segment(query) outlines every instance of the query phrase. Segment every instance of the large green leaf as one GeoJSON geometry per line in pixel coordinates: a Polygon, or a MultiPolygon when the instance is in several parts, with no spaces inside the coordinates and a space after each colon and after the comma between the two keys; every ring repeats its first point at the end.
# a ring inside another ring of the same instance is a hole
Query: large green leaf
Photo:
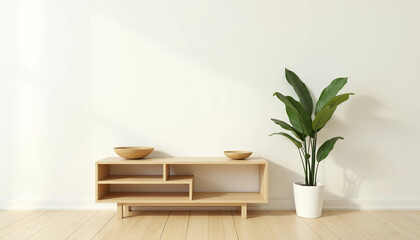
{"type": "Polygon", "coordinates": [[[272,121],[283,128],[283,129],[291,131],[295,136],[301,140],[304,140],[304,138],[303,134],[299,132],[287,123],[281,120],[276,119],[272,118],[271,119],[272,121]]]}
{"type": "Polygon", "coordinates": [[[314,131],[318,131],[326,125],[326,123],[330,120],[338,105],[344,102],[348,99],[350,95],[355,95],[352,93],[347,93],[345,94],[337,95],[327,102],[320,111],[316,114],[315,118],[312,123],[312,128],[314,131]]]}
{"type": "Polygon", "coordinates": [[[327,102],[324,106],[330,105],[332,108],[336,107],[347,100],[348,100],[350,95],[354,95],[354,93],[347,93],[345,94],[341,94],[334,97],[327,102]]]}
{"type": "Polygon", "coordinates": [[[337,95],[337,94],[344,86],[347,82],[347,77],[343,78],[338,78],[332,81],[322,92],[316,104],[315,113],[315,114],[322,109],[323,106],[330,100],[337,95]]]}
{"type": "Polygon", "coordinates": [[[301,148],[302,146],[302,144],[297,140],[288,134],[284,132],[281,132],[277,133],[273,133],[268,136],[276,135],[280,135],[284,136],[294,143],[295,144],[297,148],[301,148]]]}
{"type": "MultiPolygon", "coordinates": [[[[297,112],[301,123],[295,125],[302,127],[302,124],[305,130],[303,133],[305,134],[303,135],[308,135],[312,132],[311,123],[312,123],[311,114],[308,114],[301,104],[290,96],[285,97],[287,98],[297,112]]],[[[294,127],[296,126],[292,124],[293,128],[294,127]]]]}
{"type": "Polygon", "coordinates": [[[334,137],[327,141],[318,149],[317,154],[317,158],[316,156],[317,162],[320,162],[325,159],[334,147],[335,144],[338,139],[345,139],[341,137],[334,137]]]}
{"type": "Polygon", "coordinates": [[[285,96],[280,93],[277,92],[273,94],[278,97],[286,106],[286,111],[289,117],[290,122],[295,129],[300,132],[304,134],[304,136],[305,136],[309,135],[312,131],[311,123],[312,123],[310,115],[303,109],[302,105],[291,97],[289,96],[285,96]]]}
{"type": "Polygon", "coordinates": [[[312,115],[313,109],[313,101],[311,96],[306,86],[295,73],[291,71],[286,68],[285,71],[285,75],[288,82],[293,88],[299,98],[300,102],[309,115],[312,115]]]}
{"type": "Polygon", "coordinates": [[[318,131],[326,125],[326,124],[331,118],[336,108],[332,108],[331,106],[324,106],[318,113],[312,123],[312,128],[314,131],[318,131]]]}

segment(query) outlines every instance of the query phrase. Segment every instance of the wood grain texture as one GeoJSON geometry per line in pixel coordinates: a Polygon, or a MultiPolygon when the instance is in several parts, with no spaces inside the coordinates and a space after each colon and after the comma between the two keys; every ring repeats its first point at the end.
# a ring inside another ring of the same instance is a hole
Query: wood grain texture
{"type": "Polygon", "coordinates": [[[223,211],[223,220],[224,232],[225,240],[238,239],[237,229],[236,228],[233,217],[232,212],[233,211],[223,211]]]}
{"type": "Polygon", "coordinates": [[[186,235],[186,240],[207,240],[208,238],[210,225],[209,227],[209,212],[206,210],[198,210],[196,211],[190,211],[190,215],[189,220],[188,227],[186,235]]]}
{"type": "Polygon", "coordinates": [[[168,181],[170,174],[170,164],[163,164],[163,179],[164,181],[168,181]]]}
{"type": "Polygon", "coordinates": [[[261,195],[264,200],[268,201],[268,164],[263,164],[259,165],[259,185],[260,193],[261,195]]]}
{"type": "Polygon", "coordinates": [[[342,220],[353,226],[364,236],[369,239],[377,239],[392,240],[400,238],[410,240],[419,239],[417,235],[409,232],[397,225],[393,223],[387,221],[378,215],[378,213],[374,213],[377,211],[362,211],[364,212],[356,211],[345,211],[336,211],[335,213],[339,215],[342,220]]]}
{"type": "Polygon", "coordinates": [[[234,222],[231,211],[209,211],[209,216],[208,229],[209,227],[208,238],[210,240],[226,240],[237,239],[237,235],[234,222]]]}
{"type": "Polygon", "coordinates": [[[90,218],[79,228],[70,235],[66,240],[90,240],[100,231],[101,231],[104,226],[116,215],[115,211],[98,211],[97,213],[90,218]]]}
{"type": "MultiPolygon", "coordinates": [[[[323,211],[323,214],[321,218],[319,218],[320,222],[326,226],[334,235],[338,236],[341,240],[362,239],[360,240],[369,239],[364,236],[352,226],[350,225],[346,222],[341,219],[340,212],[334,211],[323,211]]],[[[352,212],[350,211],[346,211],[348,212],[344,212],[341,214],[346,214],[352,212]]]]}
{"type": "Polygon", "coordinates": [[[249,219],[245,219],[241,218],[241,216],[239,212],[234,211],[232,213],[235,226],[238,238],[242,240],[242,239],[246,240],[263,239],[263,237],[258,227],[253,218],[253,211],[250,211],[250,217],[249,219]]]}
{"type": "Polygon", "coordinates": [[[140,160],[128,160],[120,158],[111,157],[96,162],[96,176],[95,185],[96,193],[95,199],[97,203],[117,203],[117,217],[122,218],[130,215],[130,211],[122,211],[122,205],[129,206],[172,206],[176,205],[183,206],[240,206],[243,218],[247,218],[247,203],[264,203],[268,202],[268,165],[267,160],[260,158],[254,158],[247,160],[232,160],[224,158],[199,157],[183,158],[152,158],[140,160]],[[170,175],[172,164],[193,165],[207,165],[211,164],[224,165],[259,165],[259,192],[193,192],[194,188],[193,183],[194,177],[191,175],[186,176],[180,175],[170,175]],[[162,168],[162,175],[111,175],[111,165],[144,165],[147,164],[160,165],[162,168]],[[188,192],[173,192],[169,190],[168,192],[128,192],[118,191],[119,185],[126,185],[128,184],[134,185],[151,184],[158,184],[162,185],[167,184],[188,185],[188,192]]]}
{"type": "Polygon", "coordinates": [[[283,228],[286,235],[288,239],[293,239],[300,240],[298,239],[313,240],[321,240],[321,238],[304,222],[303,218],[297,217],[294,211],[269,211],[266,213],[273,216],[273,220],[278,222],[283,228]]]}
{"type": "Polygon", "coordinates": [[[221,239],[225,239],[224,229],[223,216],[223,212],[221,211],[210,211],[209,214],[208,229],[209,227],[208,235],[208,239],[215,240],[221,239]]]}
{"type": "Polygon", "coordinates": [[[196,165],[201,164],[226,164],[230,165],[241,164],[266,164],[267,160],[263,158],[251,158],[244,160],[233,160],[223,157],[187,157],[165,158],[147,158],[140,160],[127,160],[122,158],[114,157],[110,157],[95,162],[98,164],[110,164],[108,165],[117,164],[131,164],[135,165],[150,164],[192,164],[196,165]]]}
{"type": "Polygon", "coordinates": [[[268,239],[279,240],[288,239],[288,238],[283,227],[282,226],[279,222],[275,220],[275,216],[274,216],[267,211],[255,211],[254,221],[260,231],[260,232],[263,237],[263,239],[268,239]]]}
{"type": "MultiPolygon", "coordinates": [[[[31,237],[51,224],[60,220],[66,217],[66,216],[71,211],[48,211],[44,214],[43,214],[36,218],[24,224],[17,229],[2,237],[1,239],[8,240],[8,239],[13,240],[27,239],[31,237]]],[[[50,238],[48,239],[52,239],[54,238],[50,238]]]]}
{"type": "Polygon", "coordinates": [[[136,226],[136,224],[142,221],[143,220],[143,216],[141,214],[140,216],[133,218],[135,217],[125,218],[123,219],[113,218],[106,224],[104,228],[99,231],[98,234],[92,239],[99,240],[113,240],[124,239],[128,234],[132,228],[136,226]]]}
{"type": "Polygon", "coordinates": [[[65,216],[57,221],[55,221],[50,224],[29,238],[31,240],[42,240],[50,238],[51,239],[66,239],[71,235],[85,223],[86,223],[88,219],[94,215],[97,211],[68,211],[65,216]]]}
{"type": "Polygon", "coordinates": [[[259,193],[255,192],[243,192],[245,193],[237,192],[197,192],[193,194],[193,200],[190,200],[189,193],[187,192],[112,192],[105,195],[99,200],[96,202],[109,203],[127,203],[138,204],[147,203],[159,205],[163,205],[171,203],[179,203],[185,206],[197,204],[210,204],[224,206],[228,203],[236,204],[238,207],[243,203],[261,203],[265,202],[259,193]]]}
{"type": "Polygon", "coordinates": [[[151,222],[150,223],[149,226],[142,239],[146,240],[151,239],[151,240],[156,239],[160,239],[161,236],[166,224],[169,217],[169,215],[170,211],[155,211],[145,215],[144,218],[151,222]]]}
{"type": "Polygon", "coordinates": [[[171,211],[171,212],[167,221],[161,237],[160,239],[165,240],[183,240],[187,237],[186,236],[188,225],[189,215],[189,211],[171,211]]]}
{"type": "Polygon", "coordinates": [[[339,238],[333,233],[318,219],[312,219],[306,218],[308,219],[303,219],[308,226],[322,239],[325,240],[339,240],[339,238]]]}
{"type": "Polygon", "coordinates": [[[30,216],[35,211],[0,211],[0,230],[6,227],[23,218],[30,216]]]}
{"type": "Polygon", "coordinates": [[[32,239],[53,240],[76,239],[80,240],[91,239],[122,239],[126,240],[139,239],[192,239],[196,240],[205,239],[229,240],[236,239],[289,239],[293,240],[310,239],[420,239],[419,223],[420,219],[420,211],[324,211],[323,216],[317,219],[304,219],[296,216],[295,211],[249,211],[247,219],[242,219],[239,211],[156,211],[133,211],[132,216],[122,219],[117,219],[114,211],[0,211],[0,220],[3,224],[0,230],[0,239],[32,239]],[[11,221],[9,223],[5,220],[9,217],[11,221]]]}
{"type": "Polygon", "coordinates": [[[166,180],[168,181],[164,181],[161,175],[110,175],[98,181],[98,184],[191,184],[193,180],[193,176],[191,175],[179,175],[171,176],[166,180]]]}
{"type": "MultiPolygon", "coordinates": [[[[11,218],[7,220],[11,223],[1,228],[0,233],[0,239],[5,239],[10,234],[21,231],[19,229],[33,221],[35,221],[39,218],[44,214],[48,212],[46,211],[31,211],[33,212],[25,211],[15,211],[16,215],[13,215],[14,211],[7,211],[10,213],[5,216],[2,214],[0,214],[0,220],[4,217],[11,218]]],[[[3,219],[6,220],[8,219],[3,219]]]]}

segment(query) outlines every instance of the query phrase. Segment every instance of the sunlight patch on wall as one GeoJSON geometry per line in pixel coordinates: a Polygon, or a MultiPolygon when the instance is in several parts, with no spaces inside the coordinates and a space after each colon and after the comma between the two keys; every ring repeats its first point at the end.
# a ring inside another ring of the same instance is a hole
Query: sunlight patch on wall
{"type": "MultiPolygon", "coordinates": [[[[226,75],[222,70],[213,69],[196,60],[154,41],[146,35],[140,35],[138,30],[134,31],[124,25],[119,24],[102,15],[94,14],[91,17],[91,36],[92,106],[95,111],[97,125],[101,131],[93,133],[95,139],[99,139],[101,135],[105,132],[107,136],[114,136],[105,145],[119,144],[136,145],[140,144],[153,145],[171,150],[176,150],[177,143],[181,145],[180,140],[193,146],[197,145],[195,149],[202,149],[190,154],[204,154],[215,151],[220,152],[220,147],[211,149],[203,146],[221,142],[211,138],[221,139],[232,127],[230,115],[239,116],[248,110],[250,106],[242,104],[242,99],[244,95],[258,103],[258,96],[252,87],[242,83],[238,80],[226,75]],[[183,139],[179,139],[180,134],[184,135],[183,139]],[[197,144],[197,139],[202,144],[197,144]],[[112,130],[114,134],[107,132],[112,130]]],[[[245,133],[239,130],[238,134],[245,133]]]]}
{"type": "Polygon", "coordinates": [[[45,12],[43,4],[38,1],[20,1],[18,8],[18,18],[17,22],[18,30],[18,35],[17,39],[18,43],[18,64],[26,71],[39,74],[44,74],[48,71],[46,62],[47,40],[46,36],[47,26],[48,26],[45,12]]]}
{"type": "Polygon", "coordinates": [[[48,167],[51,163],[48,160],[49,151],[48,140],[48,111],[47,92],[43,87],[28,83],[27,81],[20,81],[17,85],[17,93],[15,101],[17,105],[15,130],[15,134],[14,155],[16,156],[13,162],[14,167],[12,169],[15,173],[16,178],[14,178],[13,185],[14,196],[23,196],[30,197],[31,195],[38,196],[40,191],[47,191],[40,186],[47,186],[48,182],[48,167]]]}

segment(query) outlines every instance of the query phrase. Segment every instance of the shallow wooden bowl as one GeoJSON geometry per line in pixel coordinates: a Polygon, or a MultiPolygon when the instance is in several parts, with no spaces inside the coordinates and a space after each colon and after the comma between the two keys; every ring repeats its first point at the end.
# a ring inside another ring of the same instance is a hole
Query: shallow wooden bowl
{"type": "Polygon", "coordinates": [[[248,157],[253,153],[249,151],[224,151],[224,155],[229,158],[232,159],[236,160],[240,160],[244,159],[248,157]]]}
{"type": "Polygon", "coordinates": [[[150,147],[114,147],[114,149],[115,153],[121,157],[128,159],[139,159],[143,158],[147,156],[151,153],[153,152],[154,148],[150,147]]]}

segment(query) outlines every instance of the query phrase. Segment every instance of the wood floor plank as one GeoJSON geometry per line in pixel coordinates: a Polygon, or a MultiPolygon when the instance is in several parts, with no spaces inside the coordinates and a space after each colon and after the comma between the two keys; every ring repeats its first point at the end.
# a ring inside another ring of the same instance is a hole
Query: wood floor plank
{"type": "Polygon", "coordinates": [[[0,212],[0,230],[14,223],[23,219],[36,212],[38,211],[31,211],[11,210],[3,210],[1,211],[0,212]]]}
{"type": "MultiPolygon", "coordinates": [[[[146,235],[148,230],[152,227],[152,222],[154,218],[154,216],[161,214],[160,211],[134,211],[133,216],[138,215],[139,212],[143,215],[142,221],[137,221],[139,222],[134,223],[127,233],[123,238],[125,240],[129,240],[148,239],[154,239],[152,238],[145,238],[145,234],[146,235]]],[[[163,223],[160,231],[157,231],[159,234],[156,234],[156,239],[158,239],[158,237],[161,233],[163,229],[164,223],[163,223]]],[[[164,215],[166,216],[170,213],[166,213],[164,215]]]]}
{"type": "Polygon", "coordinates": [[[258,228],[260,232],[263,237],[263,239],[271,239],[275,240],[288,239],[288,238],[283,228],[279,223],[279,222],[274,219],[275,217],[271,215],[268,211],[257,211],[255,212],[256,216],[253,219],[257,225],[258,228]]]}
{"type": "Polygon", "coordinates": [[[418,239],[418,238],[402,229],[392,223],[386,221],[376,215],[375,211],[336,211],[337,213],[341,213],[339,216],[341,220],[342,220],[353,226],[364,236],[369,239],[382,239],[386,240],[403,239],[418,239]]]}
{"type": "Polygon", "coordinates": [[[170,212],[171,211],[153,211],[155,212],[150,212],[151,214],[149,215],[146,213],[144,220],[150,221],[149,226],[142,239],[147,240],[155,240],[160,239],[161,236],[164,228],[169,216],[170,212]]]}
{"type": "Polygon", "coordinates": [[[188,225],[189,215],[189,211],[171,211],[171,212],[167,221],[163,232],[161,238],[163,240],[172,240],[185,239],[188,225]]]}
{"type": "Polygon", "coordinates": [[[348,240],[361,239],[366,240],[367,238],[360,233],[353,227],[347,223],[341,220],[339,216],[340,214],[339,212],[331,210],[327,210],[329,211],[323,211],[322,217],[318,219],[332,232],[339,238],[342,240],[348,240]]]}
{"type": "MultiPolygon", "coordinates": [[[[394,216],[390,217],[383,212],[385,211],[378,211],[359,211],[358,215],[362,215],[366,220],[370,222],[374,222],[374,225],[371,227],[386,234],[389,239],[408,239],[416,240],[420,239],[420,230],[417,224],[417,227],[411,226],[412,223],[409,221],[402,221],[394,216]]],[[[360,216],[357,216],[357,219],[360,219],[360,216]]]]}
{"type": "Polygon", "coordinates": [[[67,240],[91,240],[106,224],[110,221],[112,217],[116,218],[116,214],[115,211],[99,211],[94,215],[85,223],[83,225],[67,238],[67,240]]]}
{"type": "Polygon", "coordinates": [[[318,219],[303,218],[303,219],[305,222],[321,239],[326,240],[339,240],[339,238],[332,232],[318,219]]]}
{"type": "MultiPolygon", "coordinates": [[[[212,210],[214,211],[209,211],[208,231],[208,239],[211,240],[216,240],[220,239],[222,240],[226,239],[225,234],[224,227],[225,229],[223,218],[224,220],[225,215],[223,211],[216,211],[212,210]]],[[[235,232],[236,234],[236,229],[235,232]]]]}
{"type": "Polygon", "coordinates": [[[412,222],[416,223],[420,225],[420,210],[402,210],[398,211],[391,211],[402,216],[405,218],[409,219],[412,222]]]}
{"type": "Polygon", "coordinates": [[[22,216],[21,220],[15,221],[11,224],[5,227],[0,230],[0,239],[4,238],[5,237],[15,231],[16,231],[23,226],[37,219],[42,215],[48,212],[46,211],[34,211],[34,213],[32,213],[27,216],[22,216]]]}
{"type": "Polygon", "coordinates": [[[245,240],[250,239],[248,240],[263,239],[263,237],[259,231],[258,227],[254,221],[253,218],[255,215],[254,211],[248,211],[248,218],[246,219],[242,219],[240,213],[237,211],[233,211],[232,214],[238,237],[238,239],[245,240]]]}
{"type": "Polygon", "coordinates": [[[330,239],[334,240],[341,239],[385,239],[420,239],[420,211],[324,211],[322,217],[317,219],[306,219],[296,216],[295,211],[249,211],[248,219],[242,219],[238,211],[135,211],[134,216],[121,219],[117,219],[114,211],[42,211],[20,212],[6,211],[8,212],[0,212],[0,220],[5,226],[0,231],[0,239],[9,240],[29,239],[56,240],[64,239],[73,240],[102,239],[123,240],[141,239],[145,240],[166,239],[187,239],[191,240],[210,239],[242,239],[306,239],[330,239]],[[7,217],[13,219],[10,223],[6,221],[7,217]]]}
{"type": "Polygon", "coordinates": [[[31,237],[40,231],[41,231],[49,225],[60,220],[60,218],[63,218],[67,213],[68,215],[69,211],[47,211],[47,213],[43,214],[37,218],[36,218],[20,227],[17,229],[2,237],[2,240],[9,240],[7,239],[16,240],[25,239],[25,240],[31,237]]]}
{"type": "Polygon", "coordinates": [[[93,239],[108,240],[113,240],[124,239],[125,236],[129,233],[131,228],[137,223],[141,222],[144,216],[143,214],[139,214],[138,216],[134,216],[126,218],[120,219],[116,217],[111,218],[111,219],[100,231],[93,239]]]}
{"type": "Polygon", "coordinates": [[[209,211],[205,210],[200,210],[202,211],[190,211],[190,215],[188,225],[186,237],[186,240],[205,240],[209,239],[209,211]]]}
{"type": "Polygon", "coordinates": [[[380,239],[389,240],[394,239],[388,235],[384,229],[378,229],[378,223],[370,218],[359,211],[335,211],[341,221],[343,221],[349,224],[365,237],[369,239],[380,239]]]}
{"type": "Polygon", "coordinates": [[[223,220],[225,239],[228,240],[228,239],[231,240],[238,239],[238,237],[233,217],[232,211],[223,211],[223,220]]]}
{"type": "Polygon", "coordinates": [[[275,221],[277,221],[284,230],[284,232],[288,239],[295,239],[300,240],[298,239],[315,240],[320,240],[317,234],[305,223],[303,219],[297,216],[296,215],[295,211],[268,211],[273,216],[275,221]]]}
{"type": "MultiPolygon", "coordinates": [[[[420,240],[420,227],[419,229],[420,221],[419,223],[409,218],[404,217],[404,214],[402,215],[395,211],[378,210],[371,214],[374,214],[380,217],[386,221],[391,222],[396,225],[405,230],[416,235],[420,240]]],[[[419,213],[419,221],[420,219],[420,211],[419,213]]]]}
{"type": "Polygon", "coordinates": [[[54,222],[32,236],[29,240],[48,240],[46,239],[57,240],[65,239],[69,236],[80,227],[91,217],[97,212],[95,211],[77,211],[74,210],[70,211],[62,217],[61,217],[59,221],[54,222]]]}

